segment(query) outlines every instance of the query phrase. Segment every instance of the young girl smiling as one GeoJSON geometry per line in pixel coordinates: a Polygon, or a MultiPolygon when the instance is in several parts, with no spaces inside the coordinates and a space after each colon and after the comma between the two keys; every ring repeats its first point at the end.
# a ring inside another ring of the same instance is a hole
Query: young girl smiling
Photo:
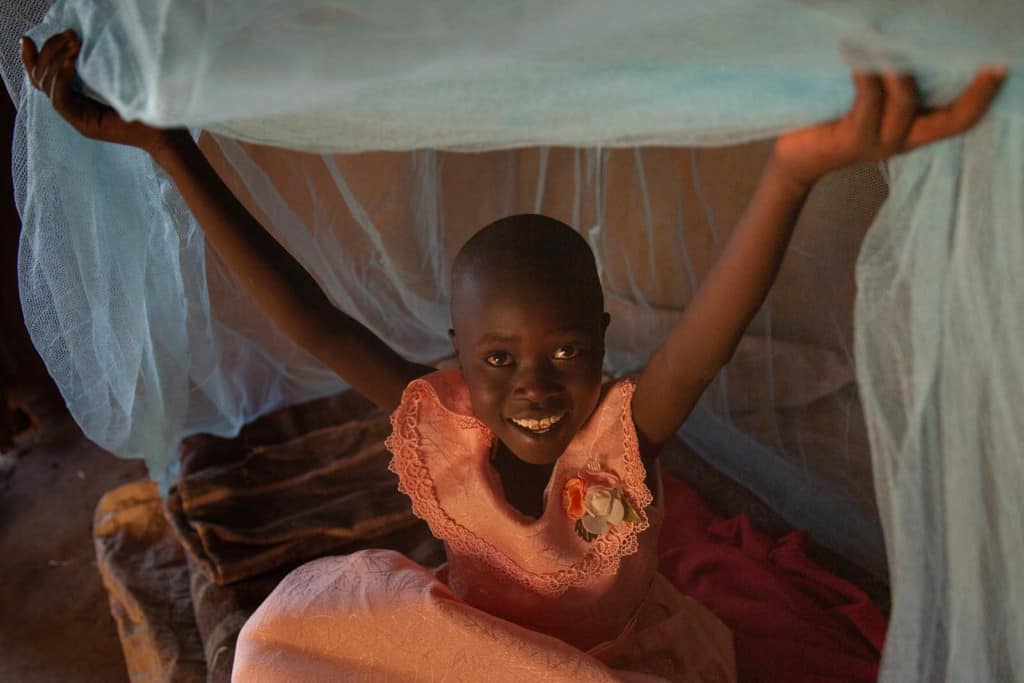
{"type": "Polygon", "coordinates": [[[657,573],[657,537],[663,518],[657,455],[734,350],[772,285],[803,203],[816,180],[848,164],[879,161],[965,131],[983,116],[1004,75],[986,70],[948,107],[922,112],[912,77],[896,73],[854,73],[856,100],[843,118],[779,136],[758,188],[717,263],[668,337],[638,377],[603,384],[604,335],[608,322],[593,254],[573,229],[543,215],[510,216],[486,227],[462,247],[452,271],[452,331],[459,368],[442,372],[405,360],[354,319],[334,307],[313,280],[231,195],[186,132],[124,122],[117,113],[71,90],[79,39],[69,31],[49,39],[40,51],[25,39],[22,56],[32,84],[49,96],[57,112],[86,137],[139,147],[149,153],[177,185],[214,249],[281,328],[359,391],[393,414],[392,466],[415,511],[446,544],[448,564],[430,571],[391,551],[368,551],[312,562],[288,576],[249,621],[238,641],[234,680],[562,680],[637,680],[722,681],[735,679],[730,634],[714,615],[685,597],[657,573]]]}

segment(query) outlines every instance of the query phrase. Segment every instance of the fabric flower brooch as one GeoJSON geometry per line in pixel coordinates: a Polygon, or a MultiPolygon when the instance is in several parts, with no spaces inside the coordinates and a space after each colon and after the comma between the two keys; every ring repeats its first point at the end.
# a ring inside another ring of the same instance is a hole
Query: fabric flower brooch
{"type": "Polygon", "coordinates": [[[640,521],[639,515],[629,500],[622,491],[620,479],[615,473],[602,470],[596,460],[589,460],[586,468],[566,481],[563,491],[563,504],[569,518],[577,521],[575,528],[578,535],[586,541],[591,542],[608,529],[624,521],[635,523],[640,521]]]}

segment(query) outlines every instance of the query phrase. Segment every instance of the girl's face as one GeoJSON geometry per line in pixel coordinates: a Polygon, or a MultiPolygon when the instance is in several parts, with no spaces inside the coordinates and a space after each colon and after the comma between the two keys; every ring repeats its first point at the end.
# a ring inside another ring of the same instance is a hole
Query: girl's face
{"type": "Polygon", "coordinates": [[[472,291],[460,296],[454,315],[456,329],[451,333],[475,413],[518,458],[532,464],[552,464],[565,450],[569,443],[593,412],[600,398],[605,334],[609,319],[586,293],[574,292],[572,286],[556,290],[535,286],[503,286],[495,282],[478,282],[472,291]]]}

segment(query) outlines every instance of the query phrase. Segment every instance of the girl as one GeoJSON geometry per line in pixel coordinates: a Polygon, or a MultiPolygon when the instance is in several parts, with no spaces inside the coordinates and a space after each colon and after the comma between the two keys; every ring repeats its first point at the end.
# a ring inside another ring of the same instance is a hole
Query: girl
{"type": "Polygon", "coordinates": [[[214,248],[279,326],[362,393],[393,413],[392,466],[415,511],[446,544],[448,563],[431,572],[388,550],[318,560],[291,573],[252,617],[238,639],[235,680],[423,680],[642,680],[715,681],[735,679],[729,632],[710,612],[680,594],[656,572],[656,543],[662,518],[657,454],[731,355],[772,284],[800,210],[812,186],[823,174],[849,164],[882,160],[964,131],[982,117],[1004,77],[996,70],[982,71],[955,103],[934,111],[921,111],[912,77],[895,73],[855,73],[856,99],[846,117],[778,137],[756,194],[715,267],[672,332],[639,377],[602,385],[601,370],[607,324],[594,258],[576,231],[544,216],[512,216],[488,226],[462,247],[453,269],[452,336],[459,368],[443,372],[402,359],[358,322],[334,308],[309,275],[266,232],[228,191],[185,132],[134,124],[71,90],[80,41],[70,31],[49,39],[40,51],[26,39],[22,55],[32,84],[48,95],[57,111],[84,136],[145,149],[175,182],[214,248]]]}

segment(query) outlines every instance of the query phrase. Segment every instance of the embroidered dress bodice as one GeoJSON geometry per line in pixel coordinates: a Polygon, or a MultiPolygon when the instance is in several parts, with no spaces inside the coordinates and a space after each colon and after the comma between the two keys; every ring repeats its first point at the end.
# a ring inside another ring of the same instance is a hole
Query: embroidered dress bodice
{"type": "Polygon", "coordinates": [[[387,443],[393,455],[390,467],[400,478],[399,489],[410,497],[414,513],[428,523],[433,534],[444,541],[449,562],[437,573],[458,597],[475,607],[531,629],[547,633],[583,649],[617,637],[630,628],[657,574],[657,539],[664,513],[651,505],[630,408],[634,385],[628,378],[606,388],[598,407],[555,464],[544,494],[544,510],[539,520],[523,515],[505,499],[500,479],[489,461],[496,438],[491,430],[473,414],[467,387],[458,369],[435,372],[410,384],[392,418],[394,431],[387,443]],[[587,467],[588,461],[620,476],[622,492],[638,513],[639,521],[622,521],[589,542],[580,536],[564,507],[562,492],[566,481],[587,467]]]}

